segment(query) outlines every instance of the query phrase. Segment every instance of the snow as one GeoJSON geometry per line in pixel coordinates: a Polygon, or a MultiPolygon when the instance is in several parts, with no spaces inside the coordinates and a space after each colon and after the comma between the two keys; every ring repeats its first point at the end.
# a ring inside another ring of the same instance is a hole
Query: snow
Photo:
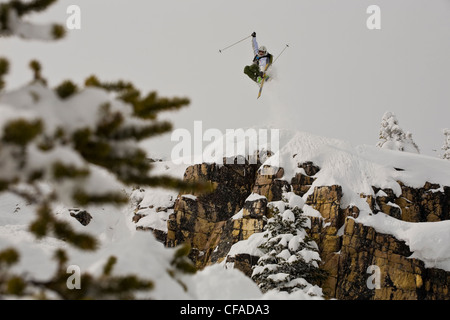
{"type": "Polygon", "coordinates": [[[32,273],[36,278],[44,280],[50,279],[56,270],[56,266],[53,260],[53,253],[56,248],[66,248],[65,244],[61,241],[53,238],[49,238],[41,240],[37,240],[27,231],[28,225],[2,225],[0,228],[0,251],[10,248],[19,248],[20,259],[18,264],[14,265],[12,271],[20,273],[26,273],[30,272],[30,266],[32,269],[32,273]]]}
{"type": "Polygon", "coordinates": [[[295,236],[293,236],[292,239],[289,240],[288,246],[289,250],[293,251],[294,252],[298,250],[300,242],[304,239],[304,234],[303,236],[297,235],[295,236]]]}
{"type": "Polygon", "coordinates": [[[316,217],[322,217],[322,216],[319,211],[315,209],[310,206],[305,204],[303,207],[303,213],[305,216],[316,217]]]}
{"type": "Polygon", "coordinates": [[[182,197],[185,198],[195,201],[197,200],[197,197],[195,195],[189,194],[183,194],[182,197]]]}
{"type": "Polygon", "coordinates": [[[240,219],[243,218],[243,209],[239,210],[235,215],[233,215],[231,219],[234,220],[240,219]]]}
{"type": "Polygon", "coordinates": [[[262,195],[255,193],[250,194],[248,197],[247,197],[245,201],[255,201],[261,199],[266,199],[266,197],[262,195]]]}
{"type": "Polygon", "coordinates": [[[342,207],[348,207],[351,203],[363,206],[365,201],[360,198],[360,194],[375,195],[372,186],[380,188],[391,188],[398,196],[401,192],[400,181],[412,187],[422,187],[426,181],[443,185],[450,185],[450,162],[424,155],[381,149],[374,146],[364,145],[354,146],[348,142],[336,139],[323,137],[300,131],[280,130],[280,149],[278,153],[267,159],[264,165],[276,164],[276,167],[283,167],[285,173],[283,179],[289,182],[295,174],[303,171],[297,165],[309,161],[320,167],[320,171],[315,176],[315,180],[309,192],[303,196],[303,201],[317,186],[325,186],[338,185],[342,186],[343,192],[342,207]],[[399,172],[398,168],[404,170],[399,172]]]}
{"type": "MultiPolygon", "coordinates": [[[[307,263],[308,263],[313,260],[320,260],[320,256],[319,256],[318,252],[311,251],[311,250],[304,249],[299,252],[299,253],[305,261],[307,263]]],[[[316,266],[318,266],[317,264],[316,266]]]]}
{"type": "Polygon", "coordinates": [[[295,221],[295,217],[293,212],[290,210],[286,210],[282,213],[282,217],[283,221],[289,222],[293,222],[295,221]]]}
{"type": "Polygon", "coordinates": [[[277,243],[284,247],[286,247],[290,241],[294,236],[292,234],[288,233],[289,234],[281,234],[277,236],[276,236],[269,240],[271,242],[277,243]]]}
{"type": "Polygon", "coordinates": [[[53,25],[39,25],[25,21],[18,16],[15,10],[10,10],[8,17],[8,26],[11,31],[11,33],[25,39],[42,40],[54,40],[53,29],[53,25]]]}
{"type": "Polygon", "coordinates": [[[157,187],[153,187],[151,188],[147,188],[145,191],[139,192],[135,190],[132,196],[133,202],[137,204],[138,209],[136,213],[143,216],[136,224],[136,227],[146,227],[165,232],[167,232],[167,221],[170,215],[174,212],[173,207],[178,194],[176,191],[157,187]]]}
{"type": "Polygon", "coordinates": [[[155,212],[148,213],[143,210],[144,211],[141,211],[137,212],[141,214],[146,214],[147,215],[143,217],[136,223],[136,227],[140,227],[149,228],[166,232],[168,231],[167,225],[167,221],[170,213],[162,212],[157,213],[155,212]]]}
{"type": "MultiPolygon", "coordinates": [[[[44,135],[52,137],[58,129],[63,129],[66,136],[72,136],[76,131],[88,129],[95,130],[97,124],[101,122],[106,112],[101,106],[108,104],[110,112],[120,112],[136,126],[144,125],[143,121],[133,116],[131,107],[102,89],[94,88],[86,88],[65,99],[60,99],[53,90],[38,82],[34,82],[18,89],[4,93],[0,97],[0,111],[4,116],[0,121],[0,125],[4,125],[8,121],[21,119],[34,120],[39,119],[43,126],[43,133],[27,145],[23,163],[19,168],[14,146],[6,145],[2,150],[0,157],[0,177],[10,180],[27,181],[30,174],[34,172],[43,172],[42,180],[47,184],[49,189],[54,191],[57,199],[68,205],[74,205],[71,195],[78,190],[82,190],[90,194],[97,195],[121,192],[126,187],[103,168],[86,162],[73,147],[59,141],[49,150],[43,150],[39,147],[40,141],[44,135]],[[53,178],[53,167],[54,163],[59,163],[88,171],[90,174],[85,178],[57,180],[53,178]]],[[[135,150],[137,143],[133,138],[126,141],[116,142],[115,150],[124,155],[129,154],[129,150],[135,150]]]]}
{"type": "Polygon", "coordinates": [[[190,287],[190,293],[198,299],[203,300],[207,299],[212,300],[241,300],[260,299],[262,295],[261,292],[255,283],[248,277],[244,276],[242,272],[236,269],[225,269],[219,265],[215,265],[204,268],[202,271],[197,272],[190,280],[192,284],[190,287]]]}
{"type": "Polygon", "coordinates": [[[400,206],[394,203],[390,202],[388,202],[387,205],[393,207],[401,209],[400,206]]]}
{"type": "Polygon", "coordinates": [[[380,133],[380,138],[377,144],[377,147],[393,150],[398,150],[406,152],[419,153],[419,149],[412,139],[412,134],[409,132],[404,132],[398,124],[398,121],[395,115],[391,112],[386,112],[382,118],[380,133]]]}
{"type": "Polygon", "coordinates": [[[244,240],[238,242],[233,245],[228,253],[228,256],[233,257],[239,254],[247,254],[255,256],[262,256],[263,252],[259,249],[257,248],[267,239],[265,238],[264,237],[264,233],[253,233],[248,239],[244,240]]]}
{"type": "Polygon", "coordinates": [[[117,100],[113,100],[109,94],[103,90],[95,88],[88,88],[79,93],[64,100],[59,99],[55,92],[38,82],[36,82],[1,95],[0,102],[6,106],[14,106],[16,110],[31,117],[39,117],[45,119],[45,129],[47,134],[53,134],[54,130],[62,124],[64,129],[72,131],[78,128],[89,127],[94,130],[96,122],[102,117],[98,112],[98,107],[97,102],[114,102],[112,105],[112,110],[119,109],[127,114],[130,112],[125,105],[117,100]],[[62,106],[55,109],[55,105],[62,106]]]}
{"type": "Polygon", "coordinates": [[[158,188],[152,187],[154,188],[148,188],[145,190],[145,194],[142,200],[139,204],[139,208],[146,208],[152,205],[154,208],[163,207],[168,207],[172,206],[178,194],[176,191],[163,188],[158,188]]]}
{"type": "Polygon", "coordinates": [[[340,229],[338,230],[336,235],[339,236],[339,237],[344,235],[345,229],[345,225],[346,224],[342,225],[340,229]]]}
{"type": "Polygon", "coordinates": [[[273,201],[268,203],[268,207],[280,211],[278,212],[283,212],[285,210],[286,204],[285,202],[280,200],[281,201],[273,201]]]}
{"type": "MultiPolygon", "coordinates": [[[[315,285],[313,286],[303,279],[296,281],[300,279],[296,279],[292,281],[300,282],[301,284],[306,286],[306,288],[302,290],[298,290],[291,293],[277,291],[275,290],[270,290],[263,295],[261,299],[268,300],[324,300],[322,290],[321,288],[315,285]]],[[[292,283],[293,286],[296,283],[292,283]]]]}
{"type": "Polygon", "coordinates": [[[78,231],[82,231],[95,236],[100,240],[100,246],[95,252],[84,252],[67,245],[63,241],[47,236],[39,241],[27,231],[29,223],[35,219],[34,206],[28,205],[20,198],[10,193],[2,193],[0,197],[0,250],[14,246],[19,251],[20,257],[19,263],[13,267],[13,271],[26,273],[30,277],[40,280],[46,280],[52,276],[56,266],[53,256],[54,250],[58,248],[63,248],[67,251],[69,258],[68,265],[78,265],[82,272],[89,272],[95,275],[101,274],[103,267],[109,256],[113,255],[117,257],[117,262],[112,273],[118,275],[135,274],[142,278],[148,279],[154,282],[155,288],[147,293],[139,294],[139,298],[162,299],[257,299],[262,295],[256,285],[238,270],[226,270],[220,265],[208,267],[194,275],[178,275],[178,280],[171,277],[167,272],[171,267],[170,263],[173,258],[174,249],[166,248],[156,240],[151,232],[140,232],[135,230],[135,225],[131,221],[132,210],[128,206],[118,209],[112,206],[85,208],[94,217],[89,225],[83,226],[68,214],[66,208],[62,205],[58,206],[57,214],[58,218],[68,222],[78,231]],[[188,287],[187,292],[179,282],[183,282],[188,287]]]}
{"type": "Polygon", "coordinates": [[[153,162],[152,165],[152,174],[159,175],[166,175],[174,178],[183,179],[185,171],[188,166],[188,165],[182,163],[180,164],[176,164],[169,160],[165,160],[167,161],[161,161],[153,162]]]}
{"type": "Polygon", "coordinates": [[[287,261],[291,256],[291,254],[289,250],[288,249],[284,249],[284,250],[280,252],[277,256],[277,257],[287,261]]]}
{"type": "MultiPolygon", "coordinates": [[[[167,221],[169,217],[173,212],[174,203],[178,196],[178,192],[174,190],[163,188],[152,187],[144,190],[135,190],[131,196],[132,200],[139,208],[136,213],[145,216],[137,222],[135,226],[140,227],[146,227],[165,232],[167,232],[167,221]],[[168,209],[165,212],[162,208],[168,209]]],[[[151,173],[155,175],[165,175],[176,178],[182,179],[187,166],[184,164],[175,165],[170,161],[159,161],[152,163],[152,172],[151,173]]],[[[197,198],[192,195],[183,195],[183,197],[189,198],[194,200],[197,198]]]]}
{"type": "MultiPolygon", "coordinates": [[[[263,266],[256,265],[253,269],[252,276],[254,276],[266,271],[272,271],[277,269],[278,265],[276,264],[267,264],[263,266]]],[[[268,254],[261,256],[260,260],[261,259],[263,260],[268,258],[268,254]]]]}
{"type": "Polygon", "coordinates": [[[278,274],[273,274],[268,276],[267,278],[275,282],[281,282],[286,280],[289,276],[289,274],[285,273],[276,273],[278,274]]]}
{"type": "Polygon", "coordinates": [[[292,192],[286,192],[285,195],[288,201],[288,204],[290,208],[294,208],[296,207],[300,209],[304,206],[305,203],[302,197],[299,196],[292,192]]]}
{"type": "Polygon", "coordinates": [[[387,197],[387,195],[383,190],[379,190],[376,194],[375,197],[387,197]]]}

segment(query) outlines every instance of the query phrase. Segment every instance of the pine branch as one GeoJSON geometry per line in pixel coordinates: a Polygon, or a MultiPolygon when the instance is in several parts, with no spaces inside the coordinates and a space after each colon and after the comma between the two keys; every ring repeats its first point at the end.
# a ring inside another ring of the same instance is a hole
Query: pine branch
{"type": "Polygon", "coordinates": [[[159,98],[156,92],[150,92],[144,99],[135,102],[134,107],[135,114],[140,117],[146,119],[155,119],[158,113],[162,111],[177,110],[189,104],[190,100],[186,98],[171,98],[173,99],[165,98],[159,98]]]}
{"type": "Polygon", "coordinates": [[[57,2],[57,0],[35,0],[23,3],[25,2],[18,0],[13,0],[9,2],[10,7],[15,9],[19,17],[34,12],[40,12],[45,10],[51,5],[57,2]]]}
{"type": "MultiPolygon", "coordinates": [[[[9,71],[9,64],[8,60],[4,58],[0,58],[0,92],[5,86],[5,82],[3,79],[3,78],[9,71]]],[[[1,15],[0,18],[1,20],[1,15]]]]}
{"type": "Polygon", "coordinates": [[[109,138],[118,140],[135,139],[139,141],[155,136],[163,134],[172,131],[172,123],[165,121],[163,122],[157,122],[144,126],[128,126],[117,130],[110,135],[109,138]]]}

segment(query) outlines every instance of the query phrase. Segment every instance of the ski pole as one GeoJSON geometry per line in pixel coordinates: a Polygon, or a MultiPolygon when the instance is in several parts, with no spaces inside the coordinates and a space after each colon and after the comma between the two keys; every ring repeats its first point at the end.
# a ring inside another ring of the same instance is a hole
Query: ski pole
{"type": "Polygon", "coordinates": [[[219,50],[219,54],[220,53],[225,50],[236,45],[237,44],[251,37],[251,35],[250,35],[246,37],[245,38],[238,41],[224,48],[219,50]]]}
{"type": "Polygon", "coordinates": [[[285,47],[281,52],[275,59],[272,64],[274,64],[277,60],[289,46],[287,43],[285,47]]]}

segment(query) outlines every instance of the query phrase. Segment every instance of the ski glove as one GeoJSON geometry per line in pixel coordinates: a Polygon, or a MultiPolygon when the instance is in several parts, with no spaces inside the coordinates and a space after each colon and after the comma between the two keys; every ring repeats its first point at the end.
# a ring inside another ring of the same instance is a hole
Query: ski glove
{"type": "Polygon", "coordinates": [[[256,32],[254,32],[250,35],[253,37],[256,37],[256,32]]]}

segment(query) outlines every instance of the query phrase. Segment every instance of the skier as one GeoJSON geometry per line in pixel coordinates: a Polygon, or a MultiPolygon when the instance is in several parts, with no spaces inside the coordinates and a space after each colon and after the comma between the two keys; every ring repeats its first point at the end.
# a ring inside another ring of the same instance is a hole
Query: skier
{"type": "MultiPolygon", "coordinates": [[[[271,65],[273,61],[273,56],[269,53],[267,51],[266,47],[264,46],[259,47],[256,38],[256,32],[253,32],[251,36],[252,36],[252,45],[255,56],[253,60],[253,64],[245,67],[243,72],[248,76],[254,81],[260,84],[262,80],[264,75],[264,71],[267,70],[266,67],[271,65]]],[[[266,74],[265,82],[270,77],[266,74]]]]}

